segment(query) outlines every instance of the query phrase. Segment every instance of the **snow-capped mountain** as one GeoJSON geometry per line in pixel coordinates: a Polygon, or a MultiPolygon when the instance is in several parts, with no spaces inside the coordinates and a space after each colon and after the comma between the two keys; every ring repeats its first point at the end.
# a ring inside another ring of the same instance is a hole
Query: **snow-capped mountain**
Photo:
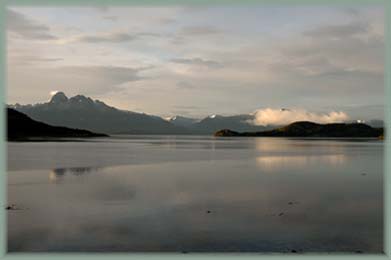
{"type": "Polygon", "coordinates": [[[174,125],[159,117],[135,112],[120,110],[105,104],[104,102],[80,95],[69,98],[62,92],[57,92],[49,102],[33,105],[14,105],[8,106],[26,114],[35,120],[41,121],[53,125],[85,129],[92,131],[113,134],[181,134],[188,133],[187,129],[174,125]]]}

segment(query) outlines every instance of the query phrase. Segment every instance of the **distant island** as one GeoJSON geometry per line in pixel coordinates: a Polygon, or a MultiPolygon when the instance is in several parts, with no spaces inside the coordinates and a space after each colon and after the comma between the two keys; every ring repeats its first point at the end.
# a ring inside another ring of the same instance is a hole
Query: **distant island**
{"type": "Polygon", "coordinates": [[[104,137],[108,135],[104,134],[96,133],[86,130],[76,129],[58,126],[53,126],[40,122],[34,120],[22,113],[10,108],[7,108],[7,138],[9,141],[28,140],[32,138],[46,138],[53,137],[57,138],[66,137],[76,137],[80,138],[93,137],[104,137]]]}
{"type": "Polygon", "coordinates": [[[240,132],[232,131],[228,129],[224,129],[216,132],[213,136],[222,137],[295,137],[364,137],[382,138],[384,132],[383,128],[374,128],[368,125],[361,123],[341,123],[321,124],[305,121],[301,121],[299,122],[295,122],[286,126],[267,131],[255,132],[240,132]]]}

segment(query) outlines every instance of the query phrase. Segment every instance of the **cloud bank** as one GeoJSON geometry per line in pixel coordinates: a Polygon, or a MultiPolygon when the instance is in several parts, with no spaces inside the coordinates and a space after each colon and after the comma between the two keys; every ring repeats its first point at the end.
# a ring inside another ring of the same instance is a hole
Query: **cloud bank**
{"type": "Polygon", "coordinates": [[[250,8],[240,5],[233,7],[217,6],[157,7],[129,7],[91,8],[23,7],[15,6],[7,8],[7,98],[10,103],[39,103],[52,89],[59,89],[71,95],[82,94],[96,97],[122,109],[141,111],[162,116],[172,116],[184,111],[188,116],[205,117],[211,113],[224,114],[246,114],[261,104],[265,108],[294,107],[298,106],[316,111],[344,111],[352,118],[367,120],[384,117],[384,55],[385,51],[384,32],[384,8],[380,5],[328,7],[324,6],[303,6],[293,9],[289,6],[265,6],[261,4],[250,8]],[[197,108],[184,110],[176,107],[190,105],[197,108]],[[289,25],[293,14],[298,20],[289,25]],[[370,110],[366,106],[377,107],[370,110]]]}
{"type": "Polygon", "coordinates": [[[254,111],[254,120],[251,122],[256,125],[260,125],[264,126],[269,125],[284,125],[289,124],[296,121],[309,121],[319,123],[331,123],[344,122],[348,120],[349,116],[344,112],[338,111],[334,111],[327,113],[317,113],[309,112],[303,109],[280,109],[266,108],[254,111]]]}
{"type": "Polygon", "coordinates": [[[7,30],[15,33],[27,39],[44,40],[50,40],[57,39],[57,37],[51,34],[49,27],[46,25],[40,24],[28,18],[22,14],[9,9],[7,9],[7,30]]]}

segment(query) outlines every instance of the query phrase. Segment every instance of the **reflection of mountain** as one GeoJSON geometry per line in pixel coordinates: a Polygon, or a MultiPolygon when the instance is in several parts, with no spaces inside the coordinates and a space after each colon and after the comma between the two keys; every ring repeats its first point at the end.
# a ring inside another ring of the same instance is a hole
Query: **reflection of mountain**
{"type": "Polygon", "coordinates": [[[33,120],[24,114],[17,111],[13,109],[7,108],[7,134],[8,140],[17,140],[40,137],[94,137],[105,136],[107,135],[94,133],[86,130],[74,129],[69,128],[65,127],[52,126],[44,123],[33,120]]]}
{"type": "Polygon", "coordinates": [[[309,122],[304,121],[302,122],[296,122],[288,125],[284,127],[274,129],[269,131],[257,132],[245,132],[241,133],[233,131],[227,129],[221,130],[215,133],[215,136],[240,136],[279,137],[380,137],[383,133],[383,128],[374,128],[368,125],[360,123],[344,124],[346,123],[320,124],[309,122]]]}
{"type": "Polygon", "coordinates": [[[89,173],[93,171],[97,171],[98,168],[94,167],[71,167],[69,168],[58,168],[53,170],[56,174],[60,174],[64,175],[64,173],[70,173],[74,175],[81,175],[89,173]]]}
{"type": "Polygon", "coordinates": [[[52,182],[58,182],[62,180],[67,174],[70,174],[74,176],[79,176],[90,173],[91,172],[96,171],[99,169],[95,167],[71,167],[69,168],[56,168],[50,171],[49,176],[49,180],[52,182]]]}

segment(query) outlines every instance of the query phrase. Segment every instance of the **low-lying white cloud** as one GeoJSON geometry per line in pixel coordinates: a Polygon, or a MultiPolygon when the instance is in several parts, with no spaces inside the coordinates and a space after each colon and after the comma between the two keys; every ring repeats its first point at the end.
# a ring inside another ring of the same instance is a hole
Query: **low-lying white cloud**
{"type": "Polygon", "coordinates": [[[332,111],[328,113],[315,113],[302,109],[280,109],[266,108],[254,111],[254,119],[252,123],[256,125],[260,125],[264,126],[269,125],[284,125],[289,124],[293,122],[300,121],[309,121],[319,123],[331,123],[344,122],[348,120],[349,116],[345,112],[339,111],[332,111]]]}

